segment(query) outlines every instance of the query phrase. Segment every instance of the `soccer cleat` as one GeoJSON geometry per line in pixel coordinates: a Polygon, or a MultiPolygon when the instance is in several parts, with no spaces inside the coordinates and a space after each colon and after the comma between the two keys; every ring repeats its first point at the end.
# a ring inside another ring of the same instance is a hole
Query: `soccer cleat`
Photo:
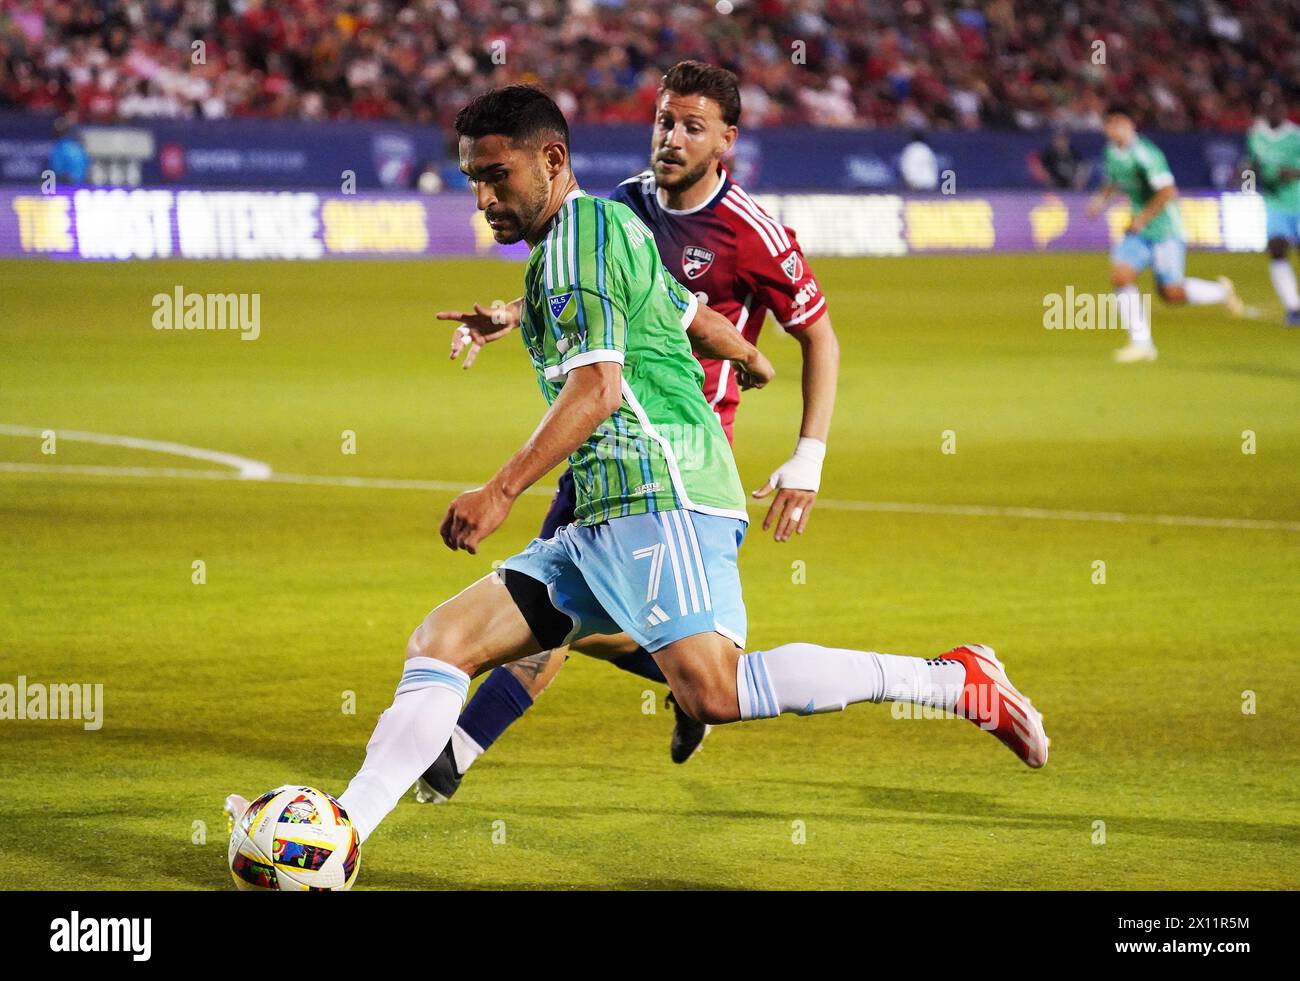
{"type": "Polygon", "coordinates": [[[227,817],[227,828],[228,834],[232,834],[236,825],[247,809],[249,802],[242,795],[231,793],[225,800],[223,809],[227,817]]]}
{"type": "Polygon", "coordinates": [[[1288,311],[1285,320],[1285,326],[1289,328],[1300,327],[1300,310],[1294,310],[1292,311],[1288,311]]]}
{"type": "Polygon", "coordinates": [[[418,803],[446,804],[460,787],[463,775],[456,767],[451,740],[439,756],[417,780],[415,794],[418,803]]]}
{"type": "Polygon", "coordinates": [[[1243,317],[1246,311],[1245,305],[1236,292],[1234,282],[1226,276],[1218,276],[1217,281],[1228,291],[1223,303],[1233,317],[1243,317]]]}
{"type": "Polygon", "coordinates": [[[1116,350],[1112,354],[1113,360],[1118,363],[1153,362],[1157,357],[1157,351],[1154,346],[1130,343],[1124,347],[1116,350]]]}
{"type": "Polygon", "coordinates": [[[966,679],[954,713],[970,720],[995,736],[1031,768],[1041,768],[1047,761],[1050,742],[1045,732],[1042,715],[1011,683],[1002,664],[990,647],[976,644],[959,646],[941,657],[962,662],[966,670],[966,679]]]}
{"type": "Polygon", "coordinates": [[[711,731],[712,727],[694,720],[682,710],[670,692],[665,701],[674,709],[675,722],[670,745],[670,753],[672,761],[677,764],[684,764],[697,752],[705,738],[711,731]]]}

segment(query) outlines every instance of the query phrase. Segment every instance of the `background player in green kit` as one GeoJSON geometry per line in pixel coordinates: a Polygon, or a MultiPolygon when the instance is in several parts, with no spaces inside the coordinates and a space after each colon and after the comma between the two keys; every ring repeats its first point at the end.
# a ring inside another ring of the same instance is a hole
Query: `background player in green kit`
{"type": "Polygon", "coordinates": [[[1246,144],[1246,167],[1254,173],[1257,191],[1263,196],[1266,209],[1267,249],[1270,258],[1269,273],[1275,290],[1286,312],[1286,324],[1290,327],[1300,326],[1300,293],[1295,272],[1290,263],[1288,253],[1291,247],[1300,245],[1300,128],[1289,120],[1286,103],[1278,90],[1266,90],[1260,101],[1261,116],[1248,133],[1246,144]]]}
{"type": "Polygon", "coordinates": [[[338,800],[364,840],[448,743],[474,674],[598,632],[626,632],[655,658],[684,712],[707,724],[839,710],[854,702],[900,700],[932,706],[972,720],[1033,768],[1044,766],[1049,748],[1041,716],[1013,685],[990,648],[971,644],[930,659],[796,643],[745,653],[746,618],[736,557],[747,526],[745,497],[722,426],[701,392],[701,372],[682,325],[717,316],[667,274],[651,237],[627,206],[582,194],[570,168],[567,122],[551,98],[528,86],[510,86],[480,95],[456,116],[460,163],[498,243],[529,242],[522,336],[548,408],[529,440],[482,486],[453,499],[440,526],[447,547],[472,552],[505,521],[517,497],[567,458],[576,475],[576,521],[528,548],[429,613],[410,637],[394,701],[377,722],[362,766],[338,800]],[[689,427],[692,456],[683,460],[670,437],[674,427],[689,427]]]}
{"type": "Polygon", "coordinates": [[[1137,133],[1134,121],[1125,108],[1110,107],[1104,123],[1108,141],[1104,153],[1105,184],[1087,207],[1089,217],[1098,217],[1116,191],[1126,194],[1131,203],[1131,220],[1127,232],[1111,251],[1111,277],[1121,321],[1129,336],[1129,344],[1113,353],[1117,362],[1154,361],[1158,353],[1153,343],[1148,313],[1136,286],[1138,274],[1151,266],[1161,298],[1171,304],[1222,304],[1238,317],[1244,310],[1231,281],[1223,276],[1214,281],[1185,276],[1186,243],[1173,175],[1160,148],[1137,133]]]}

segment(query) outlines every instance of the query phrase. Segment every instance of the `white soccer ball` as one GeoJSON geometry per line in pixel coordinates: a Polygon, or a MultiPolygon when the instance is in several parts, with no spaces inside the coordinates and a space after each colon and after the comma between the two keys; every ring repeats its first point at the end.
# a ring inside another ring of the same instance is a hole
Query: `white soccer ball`
{"type": "Polygon", "coordinates": [[[230,837],[228,864],[236,886],[242,890],[312,891],[349,890],[360,866],[359,837],[349,818],[334,798],[315,788],[287,785],[263,794],[247,806],[230,837]]]}

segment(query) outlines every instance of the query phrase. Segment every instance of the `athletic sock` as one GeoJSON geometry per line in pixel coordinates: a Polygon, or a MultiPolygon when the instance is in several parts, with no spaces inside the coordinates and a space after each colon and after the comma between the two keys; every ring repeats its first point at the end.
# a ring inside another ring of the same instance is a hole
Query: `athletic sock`
{"type": "Polygon", "coordinates": [[[667,680],[652,655],[639,646],[634,652],[613,659],[608,662],[624,671],[655,682],[666,684],[667,680]]]}
{"type": "Polygon", "coordinates": [[[1184,280],[1184,289],[1189,305],[1203,305],[1223,303],[1228,298],[1228,290],[1224,284],[1208,280],[1189,277],[1184,280]]]}
{"type": "Polygon", "coordinates": [[[1300,289],[1297,285],[1297,278],[1293,267],[1287,258],[1271,260],[1269,267],[1270,277],[1276,293],[1287,312],[1293,312],[1300,309],[1300,289]]]}
{"type": "Polygon", "coordinates": [[[483,752],[485,748],[481,746],[458,725],[453,730],[450,742],[454,762],[457,772],[463,775],[483,752]]]}
{"type": "Polygon", "coordinates": [[[842,710],[846,705],[859,702],[905,701],[954,711],[965,681],[965,668],[959,661],[921,658],[825,647],[804,643],[790,643],[765,652],[753,652],[740,656],[737,675],[741,719],[769,718],[788,711],[802,715],[842,710]]]}
{"type": "Polygon", "coordinates": [[[459,739],[454,732],[452,742],[458,771],[463,774],[478,756],[488,749],[497,739],[533,705],[533,699],[526,688],[512,672],[503,667],[497,667],[481,683],[458,720],[457,730],[460,734],[459,739]]]}
{"type": "Polygon", "coordinates": [[[465,700],[471,678],[454,666],[428,657],[408,658],[392,705],[380,716],[366,749],[366,756],[361,768],[338,799],[364,841],[445,747],[465,700]]]}
{"type": "Polygon", "coordinates": [[[1145,347],[1152,347],[1151,326],[1147,320],[1140,294],[1134,283],[1121,288],[1117,294],[1117,304],[1122,325],[1128,333],[1131,343],[1145,347]]]}

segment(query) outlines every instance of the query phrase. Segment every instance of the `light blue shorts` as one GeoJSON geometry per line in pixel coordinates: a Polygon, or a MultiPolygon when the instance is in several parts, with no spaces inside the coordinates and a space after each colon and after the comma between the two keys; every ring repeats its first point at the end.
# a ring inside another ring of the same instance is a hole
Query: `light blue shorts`
{"type": "Polygon", "coordinates": [[[1159,241],[1151,242],[1138,235],[1131,234],[1126,236],[1111,249],[1111,263],[1122,263],[1129,266],[1139,273],[1152,266],[1155,278],[1160,285],[1180,285],[1185,278],[1186,244],[1178,238],[1167,238],[1159,241]]]}
{"type": "Polygon", "coordinates": [[[1300,212],[1290,212],[1272,208],[1266,208],[1266,240],[1281,238],[1293,244],[1300,244],[1300,212]]]}
{"type": "Polygon", "coordinates": [[[742,520],[679,509],[612,519],[593,526],[564,525],[550,539],[534,539],[524,551],[503,562],[502,568],[514,570],[546,584],[552,605],[574,622],[565,644],[593,634],[625,632],[649,653],[697,633],[718,632],[743,649],[748,624],[736,558],[748,526],[742,520]]]}

